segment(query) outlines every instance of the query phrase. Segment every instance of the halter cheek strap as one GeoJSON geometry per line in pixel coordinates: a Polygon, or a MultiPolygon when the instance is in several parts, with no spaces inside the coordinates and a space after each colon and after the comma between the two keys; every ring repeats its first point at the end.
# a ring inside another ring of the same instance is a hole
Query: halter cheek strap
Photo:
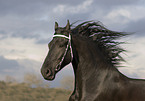
{"type": "Polygon", "coordinates": [[[61,65],[67,53],[69,47],[70,47],[71,61],[72,63],[73,58],[73,54],[71,42],[71,35],[69,33],[69,37],[64,35],[58,34],[57,34],[53,36],[53,38],[57,37],[64,38],[68,39],[68,43],[63,56],[61,60],[57,66],[56,67],[56,71],[60,70],[61,65]]]}

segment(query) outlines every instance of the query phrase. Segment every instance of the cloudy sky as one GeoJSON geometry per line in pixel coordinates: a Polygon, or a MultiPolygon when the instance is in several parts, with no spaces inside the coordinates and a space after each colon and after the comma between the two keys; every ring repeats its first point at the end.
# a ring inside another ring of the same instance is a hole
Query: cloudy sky
{"type": "MultiPolygon", "coordinates": [[[[4,79],[6,75],[12,76],[19,80],[22,79],[24,74],[28,72],[32,72],[36,73],[40,75],[40,69],[44,59],[47,54],[48,50],[47,45],[51,39],[54,32],[54,22],[57,21],[60,26],[65,26],[68,18],[71,23],[79,20],[83,21],[92,20],[100,21],[109,29],[117,31],[135,32],[135,34],[126,38],[121,39],[128,42],[129,44],[121,46],[129,51],[124,56],[127,62],[125,63],[126,67],[120,69],[122,73],[130,77],[137,78],[145,78],[145,45],[145,0],[0,0],[0,80],[4,79]]],[[[58,74],[57,78],[60,78],[64,76],[69,74],[73,75],[71,65],[68,65],[62,72],[58,74]]],[[[57,79],[54,82],[56,83],[57,79]]]]}

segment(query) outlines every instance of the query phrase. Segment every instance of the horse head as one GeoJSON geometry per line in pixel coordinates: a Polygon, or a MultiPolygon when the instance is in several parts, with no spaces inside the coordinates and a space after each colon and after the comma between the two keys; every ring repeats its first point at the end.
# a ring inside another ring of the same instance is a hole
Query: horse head
{"type": "Polygon", "coordinates": [[[52,41],[48,44],[49,50],[48,55],[46,57],[41,69],[41,72],[44,78],[44,79],[48,80],[52,80],[55,79],[55,76],[57,72],[58,72],[64,67],[72,61],[73,56],[71,42],[71,37],[70,32],[71,32],[69,20],[67,24],[65,27],[59,27],[57,22],[55,22],[55,31],[52,41]]]}

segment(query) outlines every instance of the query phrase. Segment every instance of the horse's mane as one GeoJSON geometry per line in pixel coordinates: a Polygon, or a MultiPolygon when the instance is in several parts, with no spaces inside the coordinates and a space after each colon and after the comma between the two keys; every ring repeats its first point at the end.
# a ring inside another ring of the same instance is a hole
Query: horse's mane
{"type": "MultiPolygon", "coordinates": [[[[72,34],[76,34],[82,36],[82,37],[86,37],[92,39],[98,46],[105,55],[109,62],[110,60],[114,66],[120,66],[118,65],[121,61],[125,61],[124,60],[121,56],[120,53],[124,52],[125,50],[120,47],[119,45],[124,43],[126,42],[120,42],[115,39],[118,39],[124,36],[129,35],[124,32],[120,32],[112,31],[104,27],[102,23],[101,22],[87,21],[88,22],[84,22],[73,28],[72,29],[72,34]]],[[[73,26],[73,25],[74,24],[70,25],[73,26]]]]}

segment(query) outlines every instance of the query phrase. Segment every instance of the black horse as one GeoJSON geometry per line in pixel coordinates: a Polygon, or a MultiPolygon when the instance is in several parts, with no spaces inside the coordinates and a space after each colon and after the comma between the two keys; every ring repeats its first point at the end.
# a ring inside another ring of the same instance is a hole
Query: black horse
{"type": "Polygon", "coordinates": [[[100,22],[96,22],[90,21],[82,23],[75,27],[69,24],[69,20],[68,23],[65,28],[59,27],[58,28],[58,23],[55,23],[55,31],[53,39],[49,44],[49,52],[47,56],[41,69],[41,72],[43,76],[46,80],[52,80],[54,79],[57,72],[58,72],[69,63],[72,63],[74,71],[75,79],[75,83],[74,90],[72,94],[69,99],[69,101],[145,101],[145,80],[133,79],[127,77],[118,71],[117,67],[119,66],[120,61],[123,61],[123,59],[120,55],[120,53],[124,52],[126,50],[124,50],[118,46],[124,42],[119,42],[115,40],[119,38],[120,38],[128,34],[121,32],[117,32],[109,30],[103,26],[100,22]]]}

